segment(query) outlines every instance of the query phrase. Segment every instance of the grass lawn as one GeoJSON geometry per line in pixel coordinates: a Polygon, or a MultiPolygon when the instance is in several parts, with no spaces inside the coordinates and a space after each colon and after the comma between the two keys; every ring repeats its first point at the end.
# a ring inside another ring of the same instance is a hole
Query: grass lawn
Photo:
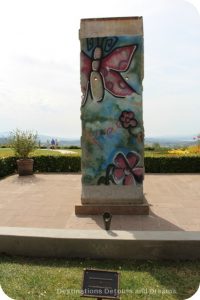
{"type": "Polygon", "coordinates": [[[2,157],[13,156],[14,155],[14,151],[12,149],[8,148],[0,148],[0,159],[2,157]]]}
{"type": "MultiPolygon", "coordinates": [[[[70,155],[68,154],[64,154],[56,150],[44,149],[38,149],[31,154],[32,155],[51,155],[55,156],[62,155],[70,155]]],[[[145,156],[148,157],[153,157],[170,156],[176,156],[178,155],[166,153],[168,152],[166,151],[145,151],[145,156]]],[[[0,157],[5,157],[14,155],[14,153],[12,149],[8,148],[0,148],[0,157]]],[[[62,149],[60,150],[72,151],[76,153],[77,155],[81,155],[81,149],[62,149]]],[[[187,156],[199,156],[200,154],[200,153],[188,153],[187,156]]]]}
{"type": "Polygon", "coordinates": [[[189,261],[177,262],[163,261],[163,262],[123,260],[112,261],[100,260],[87,260],[47,259],[36,259],[17,257],[12,257],[2,256],[0,259],[0,284],[7,295],[15,299],[27,300],[46,299],[51,300],[72,299],[81,299],[79,292],[81,288],[82,280],[83,268],[93,268],[119,271],[121,275],[120,281],[121,299],[146,299],[150,300],[159,299],[178,299],[182,300],[191,297],[196,291],[199,285],[200,273],[200,261],[190,262],[189,261]]]}
{"type": "Polygon", "coordinates": [[[30,154],[32,155],[36,155],[38,156],[43,155],[54,156],[71,155],[80,155],[81,151],[80,149],[61,149],[61,151],[70,151],[68,152],[70,153],[62,153],[58,150],[44,149],[39,149],[35,150],[35,151],[30,154]],[[71,153],[69,152],[75,152],[73,154],[71,153]]]}
{"type": "Polygon", "coordinates": [[[145,151],[144,153],[145,157],[161,157],[166,156],[170,157],[185,156],[200,156],[200,153],[193,153],[181,154],[183,155],[179,154],[171,154],[166,151],[145,151]]]}
{"type": "MultiPolygon", "coordinates": [[[[54,155],[52,156],[65,155],[60,152],[55,150],[38,149],[34,151],[31,155],[54,155]]],[[[3,157],[13,156],[14,155],[14,151],[12,149],[8,148],[0,148],[0,158],[3,157]]],[[[66,149],[66,151],[72,151],[76,153],[78,155],[80,155],[81,151],[81,149],[66,149]]],[[[69,155],[68,153],[67,155],[69,155]]]]}

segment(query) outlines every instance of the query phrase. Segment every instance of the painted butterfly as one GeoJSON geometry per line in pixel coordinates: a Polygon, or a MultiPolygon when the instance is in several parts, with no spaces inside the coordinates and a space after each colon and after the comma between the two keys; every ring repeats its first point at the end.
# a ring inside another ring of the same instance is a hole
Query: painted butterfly
{"type": "Polygon", "coordinates": [[[86,102],[88,97],[89,91],[92,98],[98,102],[103,101],[105,89],[106,90],[116,97],[122,98],[137,92],[127,83],[128,78],[124,79],[120,72],[124,72],[128,70],[134,54],[136,50],[137,46],[135,45],[128,45],[126,46],[118,47],[113,50],[105,56],[103,56],[103,51],[101,46],[96,46],[93,51],[91,59],[84,51],[81,51],[81,80],[82,102],[83,106],[86,102]]]}

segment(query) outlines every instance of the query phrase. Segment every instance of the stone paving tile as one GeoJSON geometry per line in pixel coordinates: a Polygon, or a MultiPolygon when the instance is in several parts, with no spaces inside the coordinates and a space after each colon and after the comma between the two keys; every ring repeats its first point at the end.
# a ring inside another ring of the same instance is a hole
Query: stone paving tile
{"type": "Polygon", "coordinates": [[[12,215],[8,214],[1,214],[0,222],[0,226],[12,226],[10,224],[12,223],[13,217],[12,215]]]}
{"type": "Polygon", "coordinates": [[[52,217],[44,217],[36,216],[38,217],[32,216],[25,216],[27,217],[19,216],[14,216],[9,222],[9,226],[14,227],[24,227],[43,228],[60,228],[60,229],[64,228],[66,221],[67,220],[61,219],[54,219],[52,222],[52,217]]]}
{"type": "MultiPolygon", "coordinates": [[[[104,229],[102,216],[76,216],[74,213],[74,205],[80,203],[81,187],[81,178],[80,174],[49,174],[37,174],[33,176],[24,177],[20,177],[16,175],[8,177],[0,181],[0,226],[14,226],[29,227],[52,228],[92,229],[104,229]]],[[[144,192],[150,207],[150,216],[113,216],[111,226],[111,230],[175,230],[200,231],[200,220],[199,216],[200,206],[200,174],[146,174],[144,184],[144,192]]]]}

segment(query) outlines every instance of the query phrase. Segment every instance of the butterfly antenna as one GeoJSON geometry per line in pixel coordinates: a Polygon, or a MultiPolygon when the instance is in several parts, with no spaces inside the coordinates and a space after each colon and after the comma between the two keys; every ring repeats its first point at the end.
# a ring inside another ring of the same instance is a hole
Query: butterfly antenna
{"type": "Polygon", "coordinates": [[[100,40],[98,36],[97,41],[97,47],[101,46],[100,45],[100,40]]]}

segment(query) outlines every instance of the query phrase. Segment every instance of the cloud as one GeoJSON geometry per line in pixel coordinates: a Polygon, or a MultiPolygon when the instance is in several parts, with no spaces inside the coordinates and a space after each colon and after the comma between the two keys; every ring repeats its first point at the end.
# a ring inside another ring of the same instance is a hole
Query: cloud
{"type": "Polygon", "coordinates": [[[16,57],[15,56],[15,61],[19,63],[19,64],[23,64],[25,66],[29,66],[30,68],[34,67],[38,68],[45,69],[52,71],[57,71],[55,70],[67,72],[72,72],[74,71],[74,67],[73,69],[70,63],[69,65],[67,58],[66,60],[58,61],[51,59],[53,60],[46,60],[33,57],[26,55],[20,55],[16,57]]]}
{"type": "Polygon", "coordinates": [[[37,127],[38,132],[55,132],[59,135],[80,135],[80,103],[81,99],[80,84],[80,43],[78,37],[80,18],[140,15],[144,16],[144,55],[145,67],[144,90],[144,104],[146,131],[153,133],[159,129],[164,134],[168,131],[169,121],[164,119],[166,115],[173,115],[174,130],[185,131],[185,110],[193,112],[187,115],[187,128],[192,131],[199,122],[197,114],[199,91],[199,72],[200,68],[199,55],[200,51],[199,14],[193,5],[183,0],[127,0],[123,3],[118,0],[112,0],[100,5],[96,9],[96,3],[92,0],[79,1],[75,0],[70,4],[65,0],[28,0],[0,1],[0,34],[1,38],[0,57],[0,127],[7,131],[19,125],[29,128],[37,127]],[[153,115],[156,110],[161,117],[156,120],[153,115]],[[180,104],[183,109],[178,109],[180,104]],[[175,118],[177,111],[179,115],[175,118]]]}
{"type": "Polygon", "coordinates": [[[187,3],[188,1],[191,5],[192,3],[192,5],[195,9],[196,10],[197,10],[200,15],[200,1],[198,0],[187,0],[187,3]]]}

